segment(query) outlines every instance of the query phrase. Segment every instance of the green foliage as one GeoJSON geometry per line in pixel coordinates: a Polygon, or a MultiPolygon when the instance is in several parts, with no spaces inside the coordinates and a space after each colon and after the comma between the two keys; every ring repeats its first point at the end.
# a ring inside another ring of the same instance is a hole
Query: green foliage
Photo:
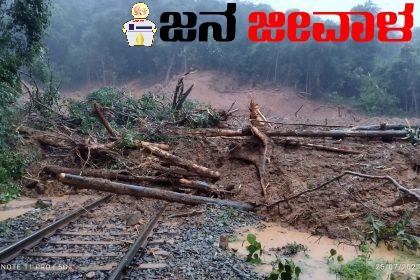
{"type": "Polygon", "coordinates": [[[372,249],[370,247],[368,243],[362,243],[359,247],[361,254],[354,259],[346,263],[342,263],[345,259],[340,255],[337,256],[337,264],[334,260],[334,256],[336,256],[338,252],[334,249],[331,249],[329,259],[330,270],[337,275],[339,279],[346,280],[380,280],[382,272],[376,268],[376,262],[370,259],[370,254],[372,253],[372,249]]]}
{"type": "Polygon", "coordinates": [[[397,98],[387,93],[386,89],[382,88],[379,84],[377,80],[369,75],[363,78],[362,83],[361,91],[359,99],[359,106],[367,112],[374,114],[382,114],[396,112],[397,108],[397,98]]]}
{"type": "Polygon", "coordinates": [[[330,270],[336,274],[340,279],[345,280],[378,280],[382,279],[381,276],[381,271],[375,268],[375,263],[364,255],[359,255],[354,259],[344,264],[340,264],[331,266],[330,270]]]}
{"type": "Polygon", "coordinates": [[[248,234],[246,240],[249,244],[246,248],[248,252],[247,256],[246,261],[251,263],[254,264],[260,264],[262,263],[261,256],[263,252],[263,250],[260,242],[258,242],[255,235],[253,234],[248,234]]]}
{"type": "Polygon", "coordinates": [[[294,260],[288,260],[286,259],[284,263],[280,260],[278,260],[278,262],[277,267],[273,269],[268,279],[271,280],[278,280],[276,279],[286,280],[299,279],[300,274],[302,273],[302,269],[298,266],[297,267],[293,261],[294,260]]]}
{"type": "MultiPolygon", "coordinates": [[[[21,192],[21,188],[13,183],[12,181],[8,181],[4,183],[0,183],[0,204],[3,204],[9,202],[9,201],[17,198],[20,197],[21,192]]],[[[0,176],[3,176],[3,174],[0,174],[0,176]]]]}
{"type": "Polygon", "coordinates": [[[3,45],[0,49],[0,84],[6,84],[20,91],[19,83],[20,79],[18,71],[24,66],[29,66],[33,58],[39,53],[42,48],[41,39],[48,24],[49,14],[49,1],[45,0],[15,0],[11,1],[0,1],[0,41],[3,45]]]}
{"type": "Polygon", "coordinates": [[[341,263],[342,261],[343,263],[344,259],[342,255],[337,255],[337,251],[335,249],[331,249],[330,252],[330,254],[328,258],[327,259],[327,263],[330,264],[337,262],[341,263]]]}
{"type": "Polygon", "coordinates": [[[215,111],[211,107],[207,106],[200,110],[201,105],[200,102],[187,100],[184,105],[184,112],[188,113],[187,119],[187,123],[189,127],[196,128],[207,128],[216,126],[221,120],[221,116],[215,111]]]}
{"type": "Polygon", "coordinates": [[[296,255],[300,252],[304,252],[306,255],[309,248],[305,245],[294,242],[293,243],[289,243],[285,245],[287,246],[282,247],[282,253],[283,255],[291,257],[296,255]]]}
{"type": "Polygon", "coordinates": [[[407,136],[408,137],[404,138],[408,140],[415,146],[420,143],[420,128],[416,129],[408,128],[406,128],[407,134],[407,136]]]}
{"type": "Polygon", "coordinates": [[[11,232],[10,227],[10,223],[11,221],[12,220],[8,219],[4,221],[0,221],[0,234],[3,236],[8,236],[10,233],[11,232]]]}
{"type": "Polygon", "coordinates": [[[420,243],[419,238],[413,235],[406,233],[407,226],[414,225],[409,220],[403,217],[397,223],[388,225],[383,222],[379,220],[377,220],[372,216],[368,216],[367,223],[371,228],[370,240],[377,246],[383,241],[390,249],[395,247],[399,250],[403,251],[407,249],[415,251],[420,248],[420,243]]]}
{"type": "Polygon", "coordinates": [[[0,84],[0,148],[9,146],[15,143],[17,138],[17,134],[12,125],[20,119],[20,113],[18,109],[15,104],[18,94],[14,89],[9,86],[5,84],[0,84]]]}
{"type": "Polygon", "coordinates": [[[26,163],[22,156],[7,149],[0,149],[0,203],[5,203],[20,196],[20,187],[16,185],[15,181],[19,179],[24,173],[26,163]]]}
{"type": "Polygon", "coordinates": [[[140,133],[136,133],[131,131],[128,131],[122,135],[121,139],[119,139],[117,143],[117,147],[121,149],[128,148],[135,148],[135,141],[138,140],[142,140],[142,136],[140,133]]]}
{"type": "MultiPolygon", "coordinates": [[[[234,41],[227,44],[219,44],[211,40],[204,45],[194,41],[187,45],[168,44],[157,39],[154,47],[140,52],[132,48],[127,48],[126,40],[120,29],[115,27],[120,26],[130,18],[131,5],[123,1],[90,1],[76,0],[72,1],[56,0],[53,4],[52,22],[46,42],[51,51],[52,60],[66,87],[77,87],[92,83],[109,84],[123,83],[135,79],[146,81],[160,76],[162,81],[172,73],[167,70],[184,68],[180,72],[193,68],[207,69],[232,74],[237,84],[270,84],[287,87],[306,92],[315,98],[328,98],[331,92],[337,101],[352,105],[357,102],[364,109],[374,114],[389,113],[388,108],[413,114],[419,111],[415,101],[419,104],[420,73],[418,49],[419,43],[397,45],[393,44],[385,45],[375,41],[367,44],[356,43],[350,40],[341,44],[309,42],[298,44],[286,40],[280,44],[255,44],[247,38],[248,15],[255,10],[267,12],[274,11],[269,5],[256,5],[248,2],[238,2],[236,14],[238,30],[234,41]],[[364,81],[369,72],[381,90],[379,91],[364,81]]],[[[155,1],[148,3],[151,9],[150,20],[157,21],[161,13],[170,10],[198,11],[199,10],[224,11],[227,4],[223,1],[212,1],[199,0],[176,3],[155,1]]],[[[379,7],[369,0],[366,4],[354,6],[353,11],[378,13],[379,7]]],[[[330,20],[325,20],[327,29],[339,29],[339,24],[330,20]]],[[[218,21],[217,18],[208,17],[208,21],[218,21]]],[[[362,19],[356,15],[351,16],[358,21],[362,19]]],[[[321,22],[322,18],[317,18],[317,22],[321,22]]]]}
{"type": "Polygon", "coordinates": [[[166,123],[182,123],[187,126],[195,128],[200,127],[210,127],[215,125],[220,121],[220,117],[211,107],[200,108],[203,107],[200,103],[187,100],[182,112],[175,112],[172,108],[170,102],[162,96],[156,95],[150,93],[144,95],[138,99],[133,98],[127,95],[124,91],[114,88],[106,87],[95,91],[88,95],[85,101],[69,100],[68,110],[71,120],[78,125],[79,132],[85,134],[97,133],[101,134],[105,134],[106,132],[103,126],[99,121],[97,116],[92,111],[94,102],[96,102],[104,108],[106,112],[107,118],[113,128],[125,134],[124,138],[120,141],[122,145],[129,145],[130,141],[142,139],[152,141],[157,141],[168,140],[168,136],[161,133],[158,128],[150,128],[147,135],[142,135],[132,132],[133,128],[139,125],[140,120],[152,123],[156,126],[162,125],[166,123]],[[182,121],[178,121],[179,117],[182,121]]]}

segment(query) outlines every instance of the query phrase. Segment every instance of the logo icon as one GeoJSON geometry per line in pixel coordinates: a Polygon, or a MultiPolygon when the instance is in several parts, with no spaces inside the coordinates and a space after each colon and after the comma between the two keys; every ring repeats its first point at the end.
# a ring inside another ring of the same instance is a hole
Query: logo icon
{"type": "Polygon", "coordinates": [[[134,19],[127,22],[123,25],[122,32],[126,34],[128,44],[130,47],[137,46],[142,46],[151,47],[154,42],[154,35],[157,30],[156,25],[152,21],[146,20],[150,12],[149,7],[144,3],[140,2],[135,4],[132,9],[132,14],[134,19]]]}

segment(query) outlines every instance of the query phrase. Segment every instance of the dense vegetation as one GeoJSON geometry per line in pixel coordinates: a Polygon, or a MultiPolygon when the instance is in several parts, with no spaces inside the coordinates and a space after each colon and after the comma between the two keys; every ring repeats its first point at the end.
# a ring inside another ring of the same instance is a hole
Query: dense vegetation
{"type": "MultiPolygon", "coordinates": [[[[234,74],[239,83],[260,84],[272,84],[294,88],[298,91],[307,93],[316,98],[321,98],[338,102],[345,102],[359,106],[365,110],[376,114],[391,113],[418,114],[419,110],[420,70],[420,44],[418,40],[419,30],[415,30],[415,40],[407,44],[381,43],[375,42],[363,44],[351,42],[337,44],[329,43],[294,43],[286,42],[270,44],[250,42],[247,37],[248,16],[251,11],[268,11],[272,10],[269,6],[238,2],[236,15],[237,21],[236,39],[229,43],[205,42],[183,43],[165,43],[157,39],[155,47],[147,49],[128,48],[124,36],[121,32],[121,25],[131,18],[131,1],[84,1],[80,0],[70,1],[59,0],[54,2],[50,28],[45,42],[50,51],[51,60],[58,71],[65,87],[76,88],[89,83],[105,85],[113,85],[135,79],[165,82],[174,74],[184,72],[190,68],[207,69],[234,74]]],[[[224,2],[203,0],[175,2],[164,0],[149,2],[151,10],[151,20],[159,24],[159,16],[163,11],[223,11],[227,8],[224,2]]],[[[352,10],[379,12],[378,6],[368,1],[366,4],[357,6],[352,10]]],[[[335,22],[328,21],[328,26],[339,28],[335,22]]]]}
{"type": "Polygon", "coordinates": [[[18,0],[12,1],[0,0],[0,41],[1,45],[0,52],[0,203],[4,203],[11,199],[16,198],[20,193],[20,189],[16,182],[23,174],[25,169],[25,165],[30,161],[30,157],[21,155],[15,151],[16,149],[17,136],[13,125],[18,122],[20,115],[20,110],[16,107],[16,102],[21,93],[21,81],[22,75],[27,75],[30,69],[34,69],[34,63],[43,51],[42,44],[42,37],[48,24],[49,14],[49,4],[47,0],[18,0]]]}

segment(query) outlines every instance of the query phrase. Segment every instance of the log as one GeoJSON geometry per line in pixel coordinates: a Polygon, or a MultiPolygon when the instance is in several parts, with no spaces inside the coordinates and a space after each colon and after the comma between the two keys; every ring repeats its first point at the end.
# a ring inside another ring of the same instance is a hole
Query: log
{"type": "Polygon", "coordinates": [[[408,134],[404,131],[358,131],[336,130],[332,130],[330,131],[288,131],[284,132],[280,131],[273,131],[265,133],[269,136],[276,137],[322,137],[343,138],[350,137],[371,138],[378,138],[386,137],[384,138],[399,137],[404,137],[408,134]]]}
{"type": "Polygon", "coordinates": [[[182,186],[183,186],[203,192],[208,193],[219,193],[217,194],[224,193],[231,193],[223,190],[220,190],[216,185],[209,183],[201,181],[189,180],[183,178],[178,181],[182,186]]]}
{"type": "Polygon", "coordinates": [[[36,141],[41,144],[47,145],[58,148],[65,149],[69,149],[73,148],[74,144],[75,143],[71,141],[67,138],[63,136],[44,132],[27,127],[22,126],[18,128],[18,132],[23,135],[27,137],[36,141]]]}
{"type": "Polygon", "coordinates": [[[110,135],[115,138],[118,136],[117,134],[112,128],[104,115],[103,110],[103,109],[95,100],[93,103],[93,108],[95,113],[98,117],[100,121],[110,135]]]}
{"type": "Polygon", "coordinates": [[[170,146],[168,144],[160,143],[152,143],[144,141],[135,140],[134,143],[134,144],[137,148],[141,148],[145,146],[153,146],[162,150],[168,151],[170,150],[170,146]]]}
{"type": "Polygon", "coordinates": [[[158,171],[164,175],[166,176],[168,175],[172,177],[189,177],[187,178],[193,177],[197,177],[197,174],[186,170],[181,168],[171,167],[166,167],[156,164],[149,164],[151,165],[147,165],[147,167],[158,171]]]}
{"type": "MultiPolygon", "coordinates": [[[[303,123],[290,123],[282,122],[270,121],[266,121],[258,120],[258,122],[273,124],[277,125],[288,126],[302,126],[313,127],[317,127],[336,128],[344,128],[349,127],[351,126],[341,125],[333,125],[321,124],[303,123]]],[[[256,121],[255,119],[254,121],[256,121]]]]}
{"type": "Polygon", "coordinates": [[[134,183],[142,183],[146,182],[150,183],[168,185],[168,184],[172,185],[179,184],[189,189],[197,190],[206,193],[214,193],[216,194],[231,193],[223,190],[220,190],[216,185],[209,183],[201,181],[173,178],[164,177],[146,176],[139,176],[122,174],[127,171],[118,170],[120,171],[114,171],[103,169],[85,169],[83,170],[75,168],[70,168],[53,165],[42,168],[44,172],[49,174],[58,175],[62,173],[99,178],[134,183]]]}
{"type": "MultiPolygon", "coordinates": [[[[374,125],[358,126],[352,127],[351,130],[356,131],[361,131],[388,130],[405,130],[408,126],[409,125],[395,124],[382,124],[378,125],[374,125]]],[[[420,128],[420,126],[411,126],[411,128],[420,128]]]]}
{"type": "Polygon", "coordinates": [[[252,135],[250,131],[237,130],[223,129],[205,129],[203,130],[198,130],[189,132],[190,135],[198,135],[208,137],[229,137],[246,136],[250,136],[252,135]]]}
{"type": "Polygon", "coordinates": [[[165,177],[140,176],[137,176],[122,174],[123,171],[114,171],[103,169],[84,169],[84,170],[73,168],[69,168],[53,165],[51,165],[44,167],[43,171],[47,173],[57,175],[61,173],[65,173],[75,175],[82,175],[91,177],[102,178],[112,180],[117,180],[127,182],[138,183],[142,183],[146,182],[160,184],[174,184],[178,180],[165,177]]]}
{"type": "Polygon", "coordinates": [[[278,144],[280,144],[287,147],[305,147],[312,148],[318,150],[331,152],[345,154],[363,154],[360,152],[347,149],[332,147],[308,143],[305,143],[289,139],[282,140],[278,139],[277,138],[274,142],[278,144]]]}
{"type": "Polygon", "coordinates": [[[156,146],[143,143],[143,147],[150,151],[154,155],[163,159],[173,164],[184,168],[189,171],[194,172],[199,175],[203,177],[211,178],[216,179],[220,178],[220,174],[218,171],[214,171],[206,167],[197,164],[189,160],[181,158],[156,147],[156,146]]]}
{"type": "Polygon", "coordinates": [[[261,146],[259,150],[260,154],[260,158],[259,162],[256,163],[260,185],[262,192],[262,194],[265,198],[267,193],[266,192],[267,186],[265,178],[266,168],[265,169],[266,165],[267,158],[266,160],[267,147],[269,142],[269,138],[262,132],[256,127],[251,124],[250,129],[254,135],[258,140],[261,144],[261,146]]]}
{"type": "MultiPolygon", "coordinates": [[[[348,137],[371,138],[383,138],[402,137],[406,137],[407,135],[406,131],[393,130],[389,130],[383,131],[379,130],[371,131],[361,131],[341,130],[319,131],[308,130],[300,131],[277,131],[274,130],[270,131],[266,131],[265,134],[270,137],[299,137],[314,138],[321,137],[344,138],[348,137]]],[[[193,135],[200,135],[210,137],[218,137],[223,136],[227,137],[246,136],[252,136],[252,133],[249,129],[239,130],[208,129],[199,131],[192,132],[193,135]]]]}
{"type": "Polygon", "coordinates": [[[236,201],[211,198],[186,194],[163,190],[144,187],[142,186],[119,183],[113,182],[109,180],[85,177],[61,173],[58,178],[62,183],[79,188],[90,189],[124,195],[130,195],[136,197],[143,197],[157,199],[172,202],[180,203],[188,205],[209,204],[231,207],[242,210],[252,211],[256,208],[248,203],[236,201]]]}

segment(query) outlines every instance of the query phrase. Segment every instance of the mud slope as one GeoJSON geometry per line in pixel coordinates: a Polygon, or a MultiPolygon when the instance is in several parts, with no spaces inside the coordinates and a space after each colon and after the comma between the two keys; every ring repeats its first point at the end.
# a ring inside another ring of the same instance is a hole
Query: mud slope
{"type": "MultiPolygon", "coordinates": [[[[326,118],[330,120],[335,118],[345,122],[358,120],[361,114],[349,109],[343,108],[339,110],[337,105],[321,103],[310,99],[290,89],[284,88],[263,88],[259,87],[253,88],[240,86],[230,77],[215,72],[207,71],[198,71],[187,76],[185,80],[186,88],[194,83],[194,89],[190,97],[201,102],[211,105],[216,108],[226,108],[236,101],[236,107],[241,108],[241,113],[247,113],[246,109],[252,97],[264,109],[264,113],[272,120],[283,119],[295,119],[318,121],[322,121],[324,124],[326,118]]],[[[166,87],[161,84],[149,86],[138,81],[134,81],[118,87],[126,88],[133,96],[139,97],[145,93],[150,92],[157,92],[165,94],[170,99],[178,78],[174,77],[166,87]]],[[[79,98],[84,96],[100,86],[94,87],[91,86],[79,91],[63,93],[68,97],[79,98]]]]}

